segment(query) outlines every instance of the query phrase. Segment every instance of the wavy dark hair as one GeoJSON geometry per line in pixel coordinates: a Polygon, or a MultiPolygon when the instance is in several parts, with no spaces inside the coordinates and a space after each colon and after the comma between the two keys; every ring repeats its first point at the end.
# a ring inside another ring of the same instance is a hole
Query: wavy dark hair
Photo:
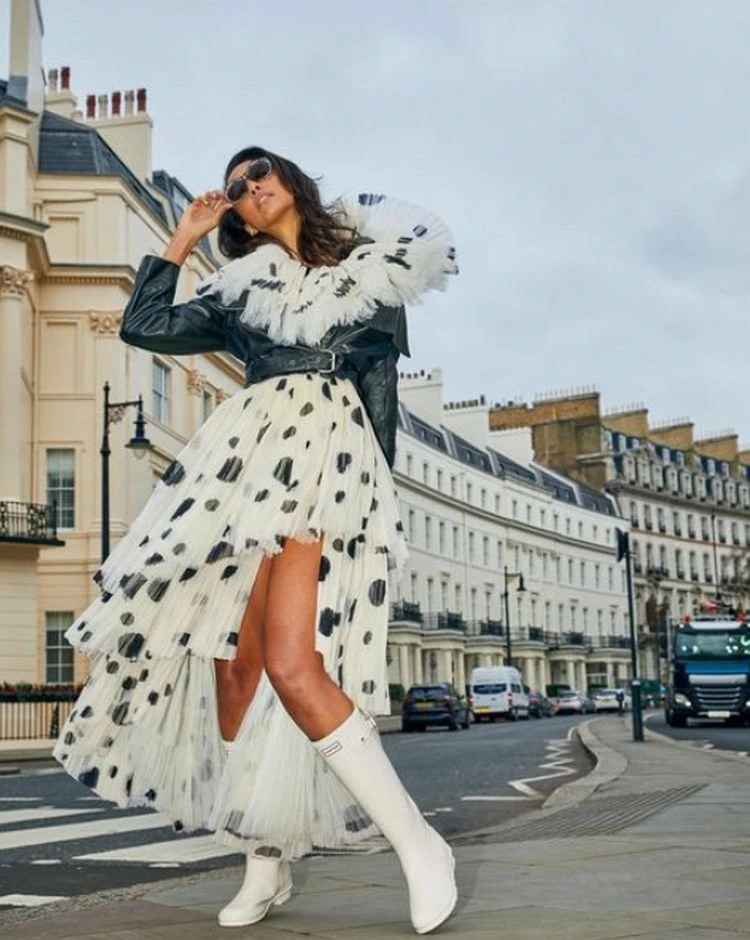
{"type": "MultiPolygon", "coordinates": [[[[248,147],[238,152],[230,160],[223,175],[225,186],[232,170],[245,161],[267,157],[284,185],[291,193],[302,221],[298,247],[300,258],[308,266],[334,265],[344,259],[359,242],[358,234],[331,208],[323,205],[317,182],[306,174],[292,161],[259,147],[248,147]]],[[[240,216],[233,208],[223,215],[218,228],[218,242],[221,252],[230,259],[241,258],[266,243],[280,243],[272,236],[265,233],[250,234],[240,216]]]]}

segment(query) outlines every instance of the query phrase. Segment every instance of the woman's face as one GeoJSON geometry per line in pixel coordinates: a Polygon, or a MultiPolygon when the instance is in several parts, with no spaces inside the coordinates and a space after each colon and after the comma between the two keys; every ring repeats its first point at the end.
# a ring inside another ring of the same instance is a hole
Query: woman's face
{"type": "MultiPolygon", "coordinates": [[[[275,169],[268,177],[258,181],[247,179],[245,192],[233,208],[249,228],[261,232],[271,232],[285,216],[296,211],[293,195],[284,185],[275,169]]],[[[236,165],[230,173],[226,181],[227,186],[232,180],[240,179],[253,161],[249,160],[236,165]]]]}

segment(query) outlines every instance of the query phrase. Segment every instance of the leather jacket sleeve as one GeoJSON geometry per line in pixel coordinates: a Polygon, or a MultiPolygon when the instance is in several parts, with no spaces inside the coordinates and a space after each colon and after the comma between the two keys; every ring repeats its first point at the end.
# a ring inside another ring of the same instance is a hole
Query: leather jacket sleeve
{"type": "Polygon", "coordinates": [[[389,467],[393,467],[395,461],[398,414],[398,396],[397,389],[398,379],[397,362],[400,354],[394,345],[385,356],[375,361],[368,370],[360,374],[357,384],[360,395],[377,438],[380,444],[389,467]]]}
{"type": "Polygon", "coordinates": [[[227,346],[227,309],[214,297],[195,298],[183,304],[173,305],[180,267],[167,260],[153,256],[145,256],[139,267],[133,292],[125,309],[119,335],[126,343],[154,352],[175,355],[184,355],[225,350],[227,346]]]}

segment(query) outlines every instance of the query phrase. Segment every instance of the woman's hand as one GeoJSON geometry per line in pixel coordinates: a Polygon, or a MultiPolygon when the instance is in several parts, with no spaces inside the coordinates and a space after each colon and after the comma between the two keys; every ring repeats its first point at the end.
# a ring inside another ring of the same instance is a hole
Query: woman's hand
{"type": "Polygon", "coordinates": [[[163,255],[164,258],[179,264],[183,263],[200,240],[217,226],[225,213],[232,205],[221,190],[213,190],[199,196],[190,204],[181,217],[176,230],[163,255]]]}

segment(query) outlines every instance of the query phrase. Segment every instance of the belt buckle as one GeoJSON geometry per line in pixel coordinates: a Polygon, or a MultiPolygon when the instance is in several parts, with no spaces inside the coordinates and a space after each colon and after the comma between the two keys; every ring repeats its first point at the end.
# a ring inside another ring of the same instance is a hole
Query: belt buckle
{"type": "Polygon", "coordinates": [[[333,374],[338,366],[338,354],[336,350],[330,349],[322,349],[321,352],[328,354],[331,360],[329,367],[319,370],[324,374],[328,375],[333,374]]]}

